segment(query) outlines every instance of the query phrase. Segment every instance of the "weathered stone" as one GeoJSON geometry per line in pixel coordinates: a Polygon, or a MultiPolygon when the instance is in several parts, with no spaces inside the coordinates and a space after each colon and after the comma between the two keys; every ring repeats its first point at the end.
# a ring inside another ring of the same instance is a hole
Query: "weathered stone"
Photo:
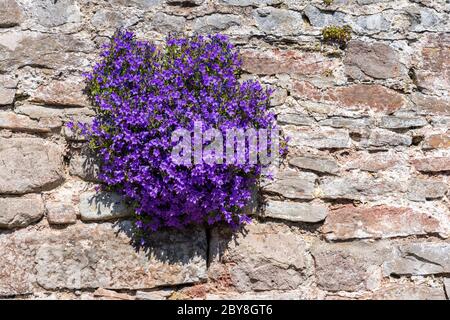
{"type": "Polygon", "coordinates": [[[5,28],[20,25],[23,20],[23,12],[21,8],[17,3],[16,0],[0,0],[0,28],[5,28]]]}
{"type": "Polygon", "coordinates": [[[206,294],[205,300],[297,300],[308,299],[308,296],[301,290],[277,291],[251,292],[238,293],[234,292],[214,293],[210,293],[206,294]]]}
{"type": "Polygon", "coordinates": [[[98,297],[103,298],[110,300],[135,300],[135,297],[129,295],[125,293],[120,293],[112,290],[108,290],[103,288],[100,288],[96,289],[94,293],[93,292],[94,297],[98,297]]]}
{"type": "Polygon", "coordinates": [[[16,91],[17,81],[8,76],[0,75],[0,106],[9,105],[13,104],[15,96],[16,91]]]}
{"type": "Polygon", "coordinates": [[[327,205],[319,204],[281,201],[269,200],[267,204],[265,209],[264,216],[272,218],[285,220],[299,222],[316,223],[324,220],[327,215],[328,211],[327,205]]]}
{"type": "Polygon", "coordinates": [[[322,11],[312,5],[308,5],[304,10],[304,13],[308,19],[309,23],[314,27],[322,28],[329,25],[340,25],[344,24],[345,15],[341,12],[332,12],[322,11]]]}
{"type": "Polygon", "coordinates": [[[293,95],[301,98],[319,102],[332,103],[344,108],[351,110],[372,110],[389,114],[394,112],[406,105],[406,100],[402,95],[393,90],[389,89],[377,84],[354,84],[349,86],[332,88],[322,91],[315,87],[309,82],[297,81],[293,83],[293,95]]]}
{"type": "Polygon", "coordinates": [[[382,275],[381,270],[381,264],[391,256],[390,247],[382,243],[366,243],[362,242],[352,243],[342,243],[330,244],[317,241],[312,245],[311,252],[315,260],[317,285],[321,288],[328,291],[346,291],[373,290],[379,288],[382,275]]]}
{"type": "Polygon", "coordinates": [[[328,240],[344,240],[360,238],[386,238],[416,235],[432,234],[442,231],[439,221],[425,213],[416,212],[409,208],[401,207],[390,207],[385,205],[370,207],[355,207],[350,204],[338,209],[329,212],[322,230],[328,240]]]}
{"type": "Polygon", "coordinates": [[[401,275],[423,275],[449,273],[450,271],[450,245],[445,242],[440,243],[426,242],[418,242],[405,244],[398,247],[395,257],[388,261],[384,265],[385,273],[388,275],[392,274],[401,275]]]}
{"type": "Polygon", "coordinates": [[[284,113],[284,112],[277,115],[277,122],[280,124],[286,124],[302,126],[308,126],[313,124],[314,122],[313,118],[306,114],[293,113],[287,112],[289,113],[284,113]]]}
{"type": "Polygon", "coordinates": [[[45,205],[47,212],[47,219],[50,224],[57,225],[61,225],[72,224],[76,223],[77,219],[75,208],[71,205],[62,202],[56,201],[48,201],[45,205]]]}
{"type": "Polygon", "coordinates": [[[439,97],[429,96],[419,93],[415,93],[411,95],[412,102],[416,105],[418,113],[425,115],[448,115],[450,112],[450,99],[447,97],[439,97]]]}
{"type": "Polygon", "coordinates": [[[320,53],[302,52],[291,50],[286,50],[273,49],[264,51],[254,50],[244,50],[240,52],[243,60],[243,64],[242,68],[246,71],[250,73],[265,75],[281,74],[282,73],[293,74],[305,76],[321,76],[324,72],[337,67],[337,61],[326,57],[320,53]]]}
{"type": "Polygon", "coordinates": [[[250,6],[269,5],[275,5],[279,4],[283,1],[281,0],[220,0],[220,2],[221,2],[228,5],[239,6],[250,6]]]}
{"type": "Polygon", "coordinates": [[[379,127],[389,129],[399,129],[414,128],[426,126],[428,123],[426,119],[425,118],[417,117],[410,117],[390,116],[386,116],[381,118],[379,127]]]}
{"type": "Polygon", "coordinates": [[[44,205],[41,196],[36,194],[31,194],[21,197],[14,197],[0,198],[0,228],[11,228],[24,227],[41,219],[44,214],[44,205]]]}
{"type": "Polygon", "coordinates": [[[446,300],[444,290],[440,287],[433,287],[422,284],[421,285],[411,284],[397,284],[384,288],[382,288],[374,292],[370,299],[379,300],[446,300]]]}
{"type": "Polygon", "coordinates": [[[59,121],[70,121],[76,119],[80,121],[86,119],[78,119],[81,118],[87,118],[95,114],[93,108],[64,108],[60,106],[47,106],[30,104],[26,104],[20,105],[15,107],[15,111],[19,114],[26,115],[32,119],[38,120],[59,121]]]}
{"type": "Polygon", "coordinates": [[[356,19],[355,26],[355,31],[367,34],[373,34],[378,33],[384,31],[388,31],[390,27],[390,23],[386,19],[382,13],[376,13],[378,14],[360,16],[356,19]]]}
{"type": "Polygon", "coordinates": [[[346,53],[344,63],[346,67],[345,71],[348,76],[354,79],[362,80],[368,77],[379,79],[386,79],[399,77],[402,73],[402,65],[400,64],[398,55],[394,49],[388,45],[379,42],[373,43],[368,43],[360,40],[350,41],[346,53]]]}
{"type": "Polygon", "coordinates": [[[63,178],[62,162],[61,155],[61,148],[55,144],[38,138],[9,138],[11,139],[0,138],[0,193],[11,194],[21,194],[34,191],[53,186],[61,182],[63,178]]]}
{"type": "Polygon", "coordinates": [[[412,143],[412,137],[408,135],[398,133],[387,130],[381,129],[374,129],[370,131],[369,136],[367,140],[362,141],[362,145],[374,148],[381,149],[388,149],[392,147],[399,146],[410,146],[412,143]]]}
{"type": "Polygon", "coordinates": [[[319,149],[334,149],[349,148],[351,144],[349,133],[346,129],[339,129],[321,128],[317,130],[312,129],[308,128],[299,128],[294,130],[291,128],[285,130],[286,134],[290,137],[288,144],[294,147],[305,147],[303,146],[313,147],[319,149]]]}
{"type": "Polygon", "coordinates": [[[0,260],[0,295],[14,295],[29,292],[36,284],[48,290],[65,289],[83,289],[96,288],[133,290],[199,282],[206,279],[206,235],[203,229],[191,229],[181,232],[173,231],[169,232],[163,231],[149,235],[148,246],[138,251],[130,242],[129,231],[132,222],[123,222],[115,226],[109,223],[97,224],[78,224],[61,229],[49,229],[18,231],[14,233],[0,235],[0,245],[2,249],[0,260]]]}
{"type": "Polygon", "coordinates": [[[450,68],[448,68],[448,63],[450,59],[450,37],[443,33],[439,34],[435,34],[425,37],[426,40],[422,48],[419,60],[420,62],[419,68],[415,72],[417,86],[431,93],[439,92],[439,90],[448,90],[450,83],[450,68]]]}
{"type": "MultiPolygon", "coordinates": [[[[151,19],[151,24],[153,29],[159,33],[166,34],[172,32],[182,32],[185,28],[186,22],[185,18],[166,14],[161,12],[157,12],[151,19]]],[[[220,28],[217,24],[213,26],[220,28]]]]}
{"type": "Polygon", "coordinates": [[[61,122],[57,121],[56,122],[52,121],[39,121],[33,120],[28,117],[23,115],[19,115],[13,112],[9,111],[0,111],[0,129],[7,129],[13,131],[18,131],[35,132],[46,133],[51,132],[51,130],[61,126],[61,122]]]}
{"type": "Polygon", "coordinates": [[[376,172],[389,169],[397,165],[400,161],[399,157],[396,153],[380,152],[375,153],[362,153],[358,154],[353,158],[346,163],[345,166],[346,169],[359,169],[365,171],[372,172],[376,172]]]}
{"type": "Polygon", "coordinates": [[[422,146],[423,149],[449,149],[450,147],[450,134],[445,133],[443,134],[435,134],[427,136],[424,140],[422,146]]]}
{"type": "Polygon", "coordinates": [[[212,14],[196,19],[192,29],[199,33],[212,33],[221,32],[234,26],[241,26],[241,19],[238,15],[230,14],[212,14]]]}
{"type": "Polygon", "coordinates": [[[299,34],[304,28],[303,23],[303,19],[301,13],[284,9],[280,9],[271,7],[263,7],[255,10],[253,15],[255,19],[257,25],[259,29],[267,34],[275,35],[280,36],[286,36],[299,34]]]}
{"type": "Polygon", "coordinates": [[[136,294],[136,300],[165,300],[171,296],[174,292],[174,290],[172,289],[160,289],[162,290],[142,291],[137,291],[136,294]]]}
{"type": "Polygon", "coordinates": [[[407,196],[409,200],[422,202],[428,200],[441,198],[447,193],[448,185],[444,182],[440,180],[414,178],[412,178],[409,184],[407,196]]]}
{"type": "Polygon", "coordinates": [[[51,1],[43,0],[35,0],[27,3],[27,9],[33,19],[39,24],[45,27],[55,27],[63,25],[67,23],[76,23],[81,22],[81,13],[80,9],[77,4],[74,0],[51,1]]]}
{"type": "Polygon", "coordinates": [[[111,3],[115,5],[127,6],[135,8],[144,9],[149,9],[153,7],[158,6],[165,2],[165,0],[112,0],[111,3]]]}
{"type": "Polygon", "coordinates": [[[69,174],[77,176],[87,181],[91,181],[96,182],[98,181],[99,165],[99,160],[91,151],[84,147],[79,154],[74,155],[70,161],[69,170],[69,174]]]}
{"type": "Polygon", "coordinates": [[[285,225],[269,223],[260,224],[255,222],[246,226],[243,233],[239,233],[234,236],[227,230],[221,230],[217,228],[213,230],[210,245],[210,256],[211,262],[209,270],[209,276],[213,281],[217,281],[225,276],[229,278],[229,286],[235,287],[240,292],[275,290],[288,290],[297,289],[306,279],[305,272],[310,263],[306,256],[306,245],[301,235],[292,231],[285,225]]]}
{"type": "Polygon", "coordinates": [[[450,171],[450,157],[432,157],[428,158],[420,158],[411,160],[411,164],[414,166],[416,170],[423,172],[433,172],[450,171]]]}
{"type": "Polygon", "coordinates": [[[106,192],[97,192],[93,191],[91,192],[86,192],[80,195],[80,199],[79,210],[82,220],[89,221],[96,221],[107,220],[128,217],[132,214],[131,208],[125,204],[120,196],[114,193],[106,192]]]}
{"type": "Polygon", "coordinates": [[[0,34],[0,71],[4,72],[28,66],[53,69],[74,69],[78,70],[88,64],[87,54],[93,52],[94,48],[91,41],[78,35],[60,34],[47,34],[23,32],[23,33],[13,31],[0,34]]]}
{"type": "Polygon", "coordinates": [[[315,179],[318,177],[314,174],[310,173],[299,173],[295,171],[283,171],[278,173],[277,173],[273,181],[269,182],[269,184],[263,187],[263,191],[273,193],[279,194],[287,198],[294,199],[313,199],[314,197],[315,179]]]}
{"type": "Polygon", "coordinates": [[[447,297],[450,297],[450,278],[444,278],[444,285],[445,291],[447,295],[447,297]]]}
{"type": "Polygon", "coordinates": [[[342,177],[323,177],[320,182],[320,193],[323,198],[332,199],[346,199],[359,200],[363,198],[367,198],[371,199],[380,196],[386,196],[391,193],[398,190],[400,186],[398,182],[394,180],[388,179],[375,178],[369,174],[361,172],[342,177]]]}
{"type": "Polygon", "coordinates": [[[47,85],[43,85],[38,88],[32,95],[30,101],[35,103],[44,104],[52,106],[81,107],[88,107],[89,103],[87,97],[83,92],[84,86],[82,82],[78,81],[74,81],[53,81],[47,85]]]}
{"type": "Polygon", "coordinates": [[[134,15],[124,15],[122,11],[103,9],[105,8],[101,8],[95,12],[90,21],[93,26],[97,30],[108,30],[112,31],[118,28],[126,28],[131,26],[135,24],[139,21],[139,17],[134,15]]]}
{"type": "Polygon", "coordinates": [[[352,132],[360,132],[364,130],[371,124],[372,120],[369,118],[355,118],[335,117],[332,117],[319,121],[320,126],[328,126],[336,128],[345,128],[352,132]]]}
{"type": "Polygon", "coordinates": [[[315,155],[307,155],[303,156],[295,157],[289,160],[289,164],[299,168],[304,169],[315,171],[322,173],[337,174],[339,171],[339,166],[337,162],[333,158],[327,157],[323,157],[315,155]]]}

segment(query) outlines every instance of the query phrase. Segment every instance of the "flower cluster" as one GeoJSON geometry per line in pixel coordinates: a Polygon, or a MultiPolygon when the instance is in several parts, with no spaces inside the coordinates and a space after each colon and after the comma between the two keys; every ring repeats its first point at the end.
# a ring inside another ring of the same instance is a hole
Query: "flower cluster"
{"type": "Polygon", "coordinates": [[[195,123],[201,122],[204,130],[215,128],[222,131],[232,128],[274,128],[274,117],[268,110],[270,92],[254,81],[238,82],[241,63],[237,52],[224,35],[196,36],[185,38],[167,37],[165,48],[159,48],[147,41],[138,41],[131,32],[118,31],[102,53],[100,61],[87,76],[87,92],[95,107],[96,115],[91,125],[85,126],[84,133],[88,135],[90,145],[101,158],[99,179],[111,190],[118,192],[133,206],[136,218],[136,226],[142,235],[162,227],[181,228],[193,223],[204,223],[213,224],[223,220],[233,228],[250,220],[242,211],[250,199],[255,184],[263,168],[262,164],[241,164],[231,163],[183,165],[174,163],[171,158],[171,150],[177,144],[170,136],[175,130],[181,128],[192,130],[195,123]]]}

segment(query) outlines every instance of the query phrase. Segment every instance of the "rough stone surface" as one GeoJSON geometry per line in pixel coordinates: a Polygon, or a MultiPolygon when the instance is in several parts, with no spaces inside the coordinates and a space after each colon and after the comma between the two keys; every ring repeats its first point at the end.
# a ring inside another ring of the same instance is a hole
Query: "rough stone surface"
{"type": "Polygon", "coordinates": [[[411,243],[399,246],[395,256],[384,264],[384,271],[386,274],[407,275],[418,275],[441,274],[448,273],[450,270],[450,245],[445,242],[440,243],[428,242],[419,242],[415,243],[411,243]]]}
{"type": "Polygon", "coordinates": [[[21,194],[51,187],[61,182],[63,178],[61,152],[61,148],[55,144],[38,138],[9,138],[11,139],[0,138],[0,193],[11,194],[21,194]]]}
{"type": "Polygon", "coordinates": [[[346,65],[346,74],[352,78],[362,80],[368,77],[379,79],[395,78],[400,76],[402,71],[402,66],[399,61],[398,55],[392,47],[383,43],[368,43],[358,40],[350,42],[346,51],[346,54],[344,62],[346,65]]]}
{"type": "Polygon", "coordinates": [[[80,200],[79,209],[82,220],[89,221],[97,221],[114,219],[126,217],[130,216],[132,214],[132,210],[122,201],[120,196],[114,193],[104,192],[97,192],[94,191],[90,192],[86,192],[80,195],[80,200]]]}
{"type": "Polygon", "coordinates": [[[320,173],[337,174],[339,171],[339,166],[337,162],[333,159],[324,157],[316,156],[299,156],[301,157],[296,157],[289,160],[289,164],[299,168],[304,169],[320,172],[320,173]]]}
{"type": "Polygon", "coordinates": [[[18,25],[22,22],[23,18],[23,14],[22,10],[16,1],[17,0],[0,0],[0,28],[4,28],[11,27],[18,25]]]}
{"type": "Polygon", "coordinates": [[[102,288],[109,289],[139,289],[152,288],[162,285],[186,284],[205,280],[206,274],[206,235],[203,229],[194,229],[183,232],[162,232],[151,236],[148,249],[138,250],[130,245],[130,239],[127,233],[131,223],[124,222],[116,226],[108,223],[102,224],[79,224],[62,229],[46,229],[0,235],[0,242],[5,254],[0,257],[0,262],[2,277],[0,277],[0,295],[24,294],[37,285],[49,290],[102,288]]]}
{"type": "Polygon", "coordinates": [[[292,170],[290,171],[283,171],[278,173],[276,179],[265,186],[263,190],[267,192],[279,194],[287,198],[294,199],[312,199],[314,196],[314,191],[316,175],[311,173],[298,173],[292,170]]]}
{"type": "Polygon", "coordinates": [[[381,265],[391,254],[389,249],[378,244],[364,243],[347,243],[329,244],[321,242],[316,242],[311,249],[312,254],[314,258],[316,269],[317,284],[321,288],[328,291],[346,291],[369,290],[374,290],[380,287],[382,274],[381,273],[381,265]]]}
{"type": "Polygon", "coordinates": [[[410,182],[408,189],[408,193],[407,195],[409,200],[416,201],[425,201],[428,199],[434,199],[443,197],[446,193],[448,189],[448,184],[442,181],[430,179],[426,179],[414,178],[410,182]]]}
{"type": "Polygon", "coordinates": [[[0,198],[0,228],[13,228],[24,227],[41,219],[44,214],[44,205],[41,196],[36,194],[31,194],[21,197],[14,197],[0,198]]]}
{"type": "Polygon", "coordinates": [[[244,231],[233,236],[228,232],[215,229],[212,233],[210,245],[210,256],[211,262],[209,272],[209,277],[219,280],[226,276],[229,280],[228,285],[236,288],[239,292],[276,290],[290,290],[298,288],[306,279],[305,270],[310,262],[306,256],[306,244],[301,235],[289,230],[286,226],[271,223],[263,224],[254,223],[247,226],[244,231]]]}
{"type": "Polygon", "coordinates": [[[296,202],[272,201],[268,201],[265,211],[264,216],[277,219],[281,219],[291,221],[301,222],[316,223],[324,220],[328,213],[328,209],[325,205],[321,204],[298,203],[296,202]]]}
{"type": "Polygon", "coordinates": [[[325,237],[330,240],[345,240],[361,238],[383,238],[398,237],[414,235],[422,235],[430,233],[437,233],[442,231],[439,221],[426,213],[416,212],[409,208],[401,207],[378,206],[372,207],[355,207],[350,204],[339,209],[330,211],[328,215],[322,230],[325,234],[325,237]]]}
{"type": "Polygon", "coordinates": [[[450,113],[450,48],[448,0],[335,0],[328,4],[321,0],[121,0],[99,1],[73,0],[0,0],[0,279],[0,298],[37,299],[442,299],[448,286],[447,244],[450,233],[449,183],[450,113]],[[167,35],[224,34],[238,48],[243,62],[239,81],[255,80],[274,91],[269,104],[283,135],[288,138],[288,153],[270,168],[275,179],[262,179],[253,190],[251,200],[240,210],[253,217],[253,222],[233,235],[222,225],[180,233],[165,230],[153,236],[154,250],[136,252],[127,233],[116,231],[132,213],[116,196],[106,193],[97,194],[99,161],[87,148],[87,137],[68,129],[68,121],[91,123],[96,112],[84,94],[83,75],[97,62],[102,45],[107,43],[117,28],[130,29],[138,39],[152,40],[162,50],[167,35]],[[323,41],[322,29],[331,25],[351,27],[351,40],[345,44],[323,41]]]}

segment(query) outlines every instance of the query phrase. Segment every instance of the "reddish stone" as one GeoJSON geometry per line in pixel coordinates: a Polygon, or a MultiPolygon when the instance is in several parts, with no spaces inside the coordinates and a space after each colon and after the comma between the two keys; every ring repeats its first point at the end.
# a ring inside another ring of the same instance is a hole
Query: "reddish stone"
{"type": "Polygon", "coordinates": [[[425,149],[446,149],[450,148],[450,135],[447,133],[443,134],[434,134],[429,136],[425,138],[422,148],[425,149]]]}
{"type": "Polygon", "coordinates": [[[430,115],[446,115],[450,114],[450,99],[443,97],[437,97],[424,95],[419,93],[416,93],[411,96],[413,102],[416,106],[418,110],[421,114],[430,115]]]}
{"type": "Polygon", "coordinates": [[[70,81],[53,81],[47,85],[43,85],[38,88],[32,95],[30,101],[32,102],[54,106],[81,107],[88,107],[89,103],[87,97],[83,92],[84,87],[82,82],[70,81]]]}
{"type": "Polygon", "coordinates": [[[438,220],[424,213],[416,212],[409,208],[399,207],[391,207],[383,205],[372,207],[355,207],[352,205],[348,205],[339,209],[331,211],[327,217],[322,230],[328,240],[341,240],[359,238],[385,238],[414,235],[421,235],[431,233],[438,233],[440,230],[440,225],[438,220]]]}
{"type": "Polygon", "coordinates": [[[415,74],[416,74],[416,82],[418,86],[428,91],[433,92],[440,90],[448,90],[450,83],[450,68],[448,67],[450,63],[450,36],[443,34],[428,36],[426,43],[421,50],[420,57],[418,57],[419,67],[415,74]]]}
{"type": "Polygon", "coordinates": [[[392,90],[379,85],[372,85],[356,84],[345,87],[329,88],[322,92],[315,86],[308,82],[303,81],[293,83],[293,94],[298,97],[319,102],[332,103],[344,108],[353,110],[360,109],[368,109],[389,114],[394,112],[404,106],[406,102],[402,95],[392,90]]]}
{"type": "Polygon", "coordinates": [[[450,171],[450,157],[430,157],[432,158],[427,158],[415,159],[411,161],[412,165],[416,168],[416,170],[423,172],[431,172],[450,171]]]}
{"type": "Polygon", "coordinates": [[[379,152],[372,154],[369,153],[365,154],[359,154],[354,158],[348,161],[346,165],[345,164],[346,169],[359,169],[365,171],[372,172],[376,172],[389,169],[399,163],[400,159],[397,155],[386,153],[388,152],[379,152]]]}
{"type": "Polygon", "coordinates": [[[273,49],[262,52],[254,50],[247,50],[240,52],[243,60],[243,69],[250,73],[271,75],[284,73],[291,74],[296,74],[309,76],[312,75],[323,75],[324,73],[337,67],[337,63],[319,53],[305,52],[290,50],[273,49]]]}

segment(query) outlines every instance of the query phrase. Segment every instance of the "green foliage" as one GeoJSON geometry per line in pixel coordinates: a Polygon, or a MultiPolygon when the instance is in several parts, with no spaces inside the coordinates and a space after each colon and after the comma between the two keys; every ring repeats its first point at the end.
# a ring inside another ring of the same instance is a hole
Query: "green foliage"
{"type": "Polygon", "coordinates": [[[323,3],[327,6],[331,5],[334,1],[335,0],[323,0],[323,3]]]}

